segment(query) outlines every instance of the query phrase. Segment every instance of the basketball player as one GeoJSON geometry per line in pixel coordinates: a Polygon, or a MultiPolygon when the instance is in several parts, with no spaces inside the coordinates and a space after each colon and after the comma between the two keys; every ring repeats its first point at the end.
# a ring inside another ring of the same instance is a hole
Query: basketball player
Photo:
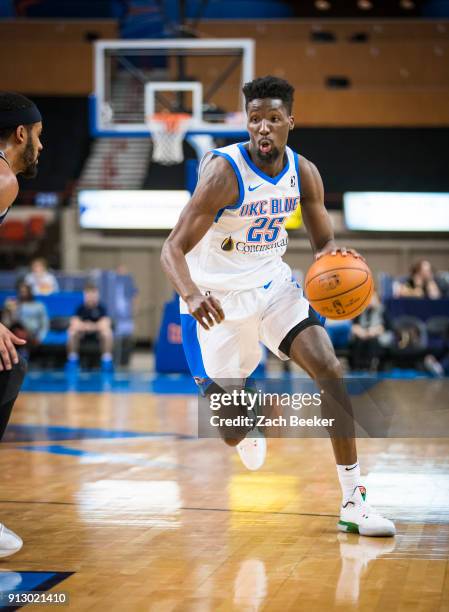
{"type": "MultiPolygon", "coordinates": [[[[18,193],[18,183],[16,175],[21,174],[28,179],[36,176],[38,159],[42,147],[40,136],[42,130],[41,115],[34,103],[20,94],[0,92],[0,223],[4,220],[18,193]]],[[[22,345],[26,342],[16,336],[4,326],[0,324],[0,439],[2,438],[10,417],[11,412],[26,373],[26,363],[17,353],[15,345],[22,345]]],[[[0,557],[6,557],[20,550],[23,544],[21,538],[2,524],[0,524],[0,557]]]]}
{"type": "MultiPolygon", "coordinates": [[[[180,301],[183,343],[192,374],[198,383],[216,385],[223,379],[244,380],[255,370],[261,358],[260,341],[282,360],[290,358],[301,367],[325,390],[331,388],[330,397],[337,395],[337,402],[351,418],[351,435],[331,438],[343,497],[338,528],[368,536],[391,536],[396,533],[393,523],[375,512],[366,502],[366,490],[360,483],[360,469],[357,459],[350,401],[342,382],[342,370],[321,320],[309,305],[282,256],[286,250],[287,238],[284,222],[301,200],[302,215],[315,257],[338,253],[359,255],[352,250],[336,246],[330,219],[324,205],[323,183],[316,166],[287,147],[288,133],[295,126],[292,111],[294,89],[287,81],[269,76],[247,83],[243,88],[246,104],[249,141],[210,151],[201,161],[197,188],[164,245],[161,260],[164,269],[181,297],[180,301]]],[[[225,441],[237,446],[241,459],[249,469],[257,469],[264,460],[266,443],[264,437],[225,441]]]]}

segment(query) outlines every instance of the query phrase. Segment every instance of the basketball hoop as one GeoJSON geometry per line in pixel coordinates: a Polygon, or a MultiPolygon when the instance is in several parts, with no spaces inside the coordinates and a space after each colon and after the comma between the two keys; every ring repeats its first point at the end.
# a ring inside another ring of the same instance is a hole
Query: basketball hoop
{"type": "Polygon", "coordinates": [[[147,124],[153,143],[152,160],[163,165],[170,165],[182,162],[184,158],[183,153],[183,141],[186,133],[191,122],[191,116],[184,113],[155,113],[148,119],[147,124]]]}

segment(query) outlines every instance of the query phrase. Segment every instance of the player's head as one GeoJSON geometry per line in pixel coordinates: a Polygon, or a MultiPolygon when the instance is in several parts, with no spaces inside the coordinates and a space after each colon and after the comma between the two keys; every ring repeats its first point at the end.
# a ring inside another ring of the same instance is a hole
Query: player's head
{"type": "Polygon", "coordinates": [[[10,147],[13,153],[16,153],[14,164],[16,174],[21,174],[27,178],[33,178],[37,173],[38,157],[43,147],[40,141],[40,137],[42,130],[42,120],[39,110],[33,102],[21,94],[6,92],[0,92],[0,147],[10,147]]]}
{"type": "Polygon", "coordinates": [[[292,115],[294,88],[285,80],[272,76],[266,76],[247,83],[243,86],[247,115],[247,126],[250,136],[252,147],[260,161],[267,162],[273,162],[283,153],[288,139],[289,132],[294,126],[294,119],[292,115]]]}

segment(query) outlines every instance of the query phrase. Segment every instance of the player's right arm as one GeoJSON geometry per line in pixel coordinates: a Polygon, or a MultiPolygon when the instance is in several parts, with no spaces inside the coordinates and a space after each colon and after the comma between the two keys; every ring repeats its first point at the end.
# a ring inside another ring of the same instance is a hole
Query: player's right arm
{"type": "Polygon", "coordinates": [[[161,255],[161,265],[177,291],[188,306],[189,311],[204,328],[208,329],[216,323],[220,323],[224,318],[224,313],[218,300],[211,296],[205,296],[193,281],[191,277],[185,256],[203,237],[212,225],[219,210],[237,201],[239,196],[238,186],[236,177],[229,163],[224,158],[216,156],[209,160],[202,171],[196,188],[190,200],[182,212],[176,225],[164,244],[161,255]]]}

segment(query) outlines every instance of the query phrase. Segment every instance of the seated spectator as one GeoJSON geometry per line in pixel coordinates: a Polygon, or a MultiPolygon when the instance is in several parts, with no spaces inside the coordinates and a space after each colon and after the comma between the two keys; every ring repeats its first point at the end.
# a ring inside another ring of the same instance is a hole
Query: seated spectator
{"type": "Polygon", "coordinates": [[[106,370],[112,369],[112,361],[113,337],[111,319],[107,316],[106,308],[100,301],[98,288],[93,283],[87,283],[84,290],[84,303],[77,310],[74,317],[71,318],[70,325],[68,331],[68,363],[76,367],[79,363],[79,348],[81,339],[86,338],[98,338],[100,342],[102,357],[102,368],[106,370]]]}
{"type": "Polygon", "coordinates": [[[432,267],[429,261],[425,260],[420,260],[413,265],[410,272],[410,276],[402,283],[399,284],[396,297],[410,297],[434,299],[438,299],[442,297],[441,292],[436,282],[432,267]]]}
{"type": "Polygon", "coordinates": [[[354,319],[351,331],[352,336],[350,344],[350,361],[352,369],[361,370],[368,369],[377,371],[382,353],[391,344],[393,337],[392,331],[386,331],[386,324],[383,305],[382,305],[376,292],[374,292],[369,305],[359,316],[354,319]]]}
{"type": "Polygon", "coordinates": [[[25,277],[25,282],[31,286],[33,295],[48,295],[59,291],[58,283],[53,273],[51,273],[48,269],[47,261],[43,258],[39,258],[32,259],[31,266],[31,271],[25,277]]]}
{"type": "Polygon", "coordinates": [[[395,340],[391,349],[391,355],[395,363],[399,366],[428,372],[433,376],[440,377],[444,375],[443,367],[433,354],[429,350],[429,343],[426,327],[422,321],[414,316],[405,315],[397,318],[393,323],[393,327],[395,331],[395,340]]]}
{"type": "Polygon", "coordinates": [[[6,299],[2,315],[2,322],[17,336],[27,341],[27,345],[19,348],[22,355],[26,358],[30,356],[30,351],[37,348],[45,338],[49,329],[49,319],[45,305],[41,302],[35,300],[29,285],[22,281],[17,286],[17,299],[6,299]]]}

